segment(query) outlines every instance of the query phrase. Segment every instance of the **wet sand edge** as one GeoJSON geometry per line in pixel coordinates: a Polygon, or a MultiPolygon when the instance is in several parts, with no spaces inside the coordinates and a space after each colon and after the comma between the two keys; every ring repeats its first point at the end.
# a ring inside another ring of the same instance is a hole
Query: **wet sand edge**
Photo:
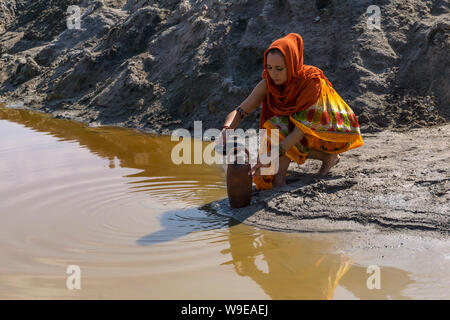
{"type": "Polygon", "coordinates": [[[403,132],[388,130],[379,133],[363,135],[365,145],[360,148],[343,153],[339,164],[331,169],[330,173],[324,178],[320,179],[313,176],[320,166],[320,161],[309,160],[301,166],[291,163],[288,172],[287,185],[273,190],[253,191],[251,206],[231,210],[227,198],[208,205],[220,214],[229,216],[245,224],[276,231],[326,233],[331,232],[360,233],[401,233],[447,239],[450,233],[450,195],[448,191],[450,187],[450,124],[426,128],[414,129],[403,132]]]}

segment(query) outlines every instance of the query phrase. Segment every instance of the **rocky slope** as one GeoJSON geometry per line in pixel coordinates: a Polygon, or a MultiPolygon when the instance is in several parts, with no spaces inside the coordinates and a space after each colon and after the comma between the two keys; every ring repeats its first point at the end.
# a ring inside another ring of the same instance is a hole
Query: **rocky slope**
{"type": "MultiPolygon", "coordinates": [[[[304,63],[321,68],[339,93],[359,117],[363,133],[388,128],[407,128],[444,123],[450,119],[449,50],[450,11],[448,1],[406,0],[383,1],[353,0],[342,2],[331,0],[232,0],[228,1],[214,0],[102,0],[0,0],[0,100],[14,101],[61,117],[85,122],[94,125],[117,125],[137,128],[149,132],[169,134],[171,130],[181,127],[193,129],[193,120],[203,120],[203,128],[220,127],[229,111],[246,98],[261,77],[264,50],[276,39],[291,32],[299,33],[304,39],[304,63]],[[381,29],[369,29],[367,22],[369,15],[366,9],[374,3],[381,8],[381,29]],[[66,10],[71,4],[81,7],[81,29],[68,29],[67,19],[74,16],[66,10]]],[[[257,128],[259,113],[258,109],[239,126],[257,128]]]]}

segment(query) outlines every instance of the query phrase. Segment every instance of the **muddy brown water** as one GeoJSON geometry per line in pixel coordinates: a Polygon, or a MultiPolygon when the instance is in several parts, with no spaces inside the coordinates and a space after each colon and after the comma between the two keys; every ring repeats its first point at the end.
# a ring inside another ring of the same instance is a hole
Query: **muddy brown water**
{"type": "MultiPolygon", "coordinates": [[[[155,136],[127,129],[113,127],[91,128],[76,122],[52,118],[48,115],[28,110],[1,107],[0,113],[0,299],[298,299],[403,299],[428,297],[421,289],[433,287],[436,280],[428,273],[414,273],[392,265],[382,265],[382,285],[380,289],[368,289],[368,263],[338,252],[340,238],[334,235],[311,235],[267,231],[240,223],[228,217],[213,214],[198,209],[203,205],[226,197],[225,173],[221,165],[174,165],[170,159],[171,149],[176,143],[166,136],[155,136]],[[81,289],[68,289],[69,265],[79,266],[81,289]]],[[[437,289],[437,296],[446,297],[445,289],[437,289]]]]}

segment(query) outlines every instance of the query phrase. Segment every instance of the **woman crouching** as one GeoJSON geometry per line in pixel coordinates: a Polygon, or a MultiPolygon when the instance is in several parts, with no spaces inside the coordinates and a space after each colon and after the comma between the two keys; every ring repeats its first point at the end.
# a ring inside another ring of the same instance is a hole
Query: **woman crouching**
{"type": "MultiPolygon", "coordinates": [[[[222,130],[223,136],[226,129],[234,129],[242,119],[262,104],[261,116],[259,123],[259,129],[267,129],[267,137],[271,136],[270,130],[277,129],[280,140],[279,147],[279,168],[276,174],[270,175],[261,175],[260,168],[269,165],[263,165],[260,161],[260,157],[250,173],[258,190],[275,188],[286,184],[286,173],[291,161],[302,165],[308,158],[322,160],[322,165],[317,175],[322,177],[328,174],[331,168],[339,162],[339,154],[363,145],[357,118],[351,109],[332,87],[330,82],[319,68],[303,64],[303,41],[300,35],[291,33],[273,42],[264,54],[264,69],[261,80],[244,102],[228,115],[222,130]]],[[[270,151],[270,143],[266,148],[270,151]]]]}

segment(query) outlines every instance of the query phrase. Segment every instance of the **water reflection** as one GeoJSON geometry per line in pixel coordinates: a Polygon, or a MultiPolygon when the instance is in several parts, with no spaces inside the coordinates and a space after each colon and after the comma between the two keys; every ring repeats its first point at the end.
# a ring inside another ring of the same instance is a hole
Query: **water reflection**
{"type": "MultiPolygon", "coordinates": [[[[2,256],[0,277],[33,280],[8,287],[8,294],[29,297],[40,288],[32,283],[45,282],[42,277],[65,276],[64,267],[75,262],[87,266],[100,292],[110,286],[103,273],[108,273],[125,295],[142,289],[141,276],[150,275],[149,286],[160,280],[157,292],[165,289],[169,299],[172,287],[179,288],[185,281],[186,267],[190,266],[190,281],[195,282],[210,282],[204,276],[204,270],[218,270],[215,278],[226,278],[228,270],[220,269],[231,266],[231,281],[237,275],[251,279],[272,299],[331,299],[339,288],[344,288],[356,298],[403,298],[402,291],[411,281],[407,273],[399,269],[382,267],[382,290],[369,291],[366,286],[367,275],[365,267],[357,265],[344,255],[328,254],[330,247],[329,242],[295,235],[266,231],[249,227],[200,206],[227,196],[221,167],[205,165],[174,165],[169,157],[173,144],[169,137],[154,136],[122,128],[89,128],[77,122],[54,119],[48,115],[26,110],[0,108],[0,119],[19,124],[34,131],[55,137],[60,141],[71,141],[88,151],[89,161],[81,164],[77,157],[73,162],[67,160],[80,152],[78,148],[67,148],[56,154],[66,156],[58,161],[51,161],[43,154],[42,143],[48,143],[50,147],[45,152],[55,157],[54,141],[42,141],[37,136],[35,144],[27,140],[21,151],[20,141],[33,138],[35,134],[12,132],[5,126],[1,132],[0,157],[7,160],[0,163],[2,223],[0,242],[2,256]],[[105,160],[106,169],[91,161],[90,152],[105,160]],[[140,274],[137,287],[129,287],[129,279],[140,274]],[[131,169],[122,178],[123,172],[113,170],[119,167],[131,169]],[[17,161],[13,159],[27,157],[32,161],[17,161]],[[186,241],[197,241],[197,248],[186,241]],[[22,178],[31,172],[31,179],[22,178]],[[149,197],[158,201],[148,201],[149,197]],[[225,259],[229,260],[217,267],[225,259]]],[[[149,294],[143,290],[142,296],[149,294]]]]}
{"type": "Polygon", "coordinates": [[[308,238],[297,234],[292,235],[256,229],[250,233],[248,228],[241,225],[230,225],[229,232],[229,238],[230,248],[221,252],[226,255],[231,254],[231,259],[223,265],[233,265],[238,275],[250,277],[273,299],[332,299],[337,287],[340,286],[351,292],[353,298],[368,299],[406,299],[402,292],[409,284],[413,283],[407,272],[396,268],[388,267],[382,267],[382,285],[380,290],[368,290],[366,282],[369,275],[366,268],[356,264],[346,256],[329,253],[331,245],[329,241],[308,238]]]}

